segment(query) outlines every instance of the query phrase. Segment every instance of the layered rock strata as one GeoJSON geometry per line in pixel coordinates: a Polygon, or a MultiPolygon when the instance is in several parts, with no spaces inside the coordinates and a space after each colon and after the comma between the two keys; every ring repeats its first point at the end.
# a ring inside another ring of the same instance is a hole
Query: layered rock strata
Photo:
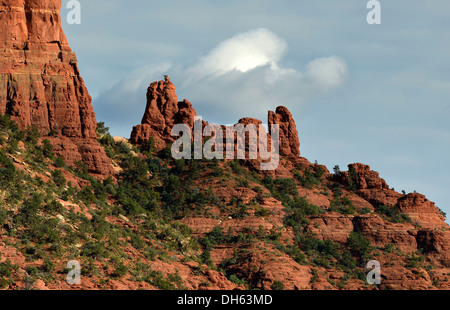
{"type": "Polygon", "coordinates": [[[10,115],[23,130],[34,126],[42,136],[48,136],[56,151],[71,166],[77,161],[83,161],[91,173],[106,176],[112,173],[110,161],[103,149],[97,142],[96,128],[97,124],[91,98],[78,69],[76,55],[70,48],[61,25],[60,8],[61,4],[59,0],[5,0],[0,2],[0,113],[10,115]]]}

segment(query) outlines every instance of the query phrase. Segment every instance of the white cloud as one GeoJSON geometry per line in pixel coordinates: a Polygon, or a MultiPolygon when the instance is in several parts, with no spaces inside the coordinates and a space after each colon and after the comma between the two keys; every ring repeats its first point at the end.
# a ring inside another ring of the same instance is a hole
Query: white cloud
{"type": "Polygon", "coordinates": [[[275,67],[287,49],[287,42],[263,27],[258,29],[239,34],[229,39],[222,42],[207,55],[187,70],[202,75],[211,75],[215,76],[224,74],[234,70],[244,73],[261,66],[268,65],[275,67]]]}
{"type": "Polygon", "coordinates": [[[321,89],[326,91],[337,87],[342,85],[346,78],[348,73],[348,69],[346,63],[341,59],[335,56],[330,56],[332,57],[319,58],[310,62],[307,66],[307,71],[306,76],[311,79],[311,81],[321,89]]]}
{"type": "MultiPolygon", "coordinates": [[[[340,86],[345,82],[348,70],[345,61],[335,56],[315,59],[309,62],[304,73],[295,68],[284,68],[282,64],[283,57],[288,51],[287,41],[263,27],[233,36],[219,44],[203,57],[189,65],[181,64],[177,67],[167,64],[143,67],[133,72],[94,101],[100,120],[129,123],[130,129],[143,114],[146,103],[145,99],[146,89],[152,81],[162,79],[164,74],[169,74],[177,89],[179,100],[185,98],[191,101],[198,113],[206,120],[223,124],[236,122],[241,117],[248,116],[266,120],[268,109],[273,110],[279,105],[284,105],[293,110],[304,102],[308,98],[316,94],[329,91],[340,86]]],[[[120,124],[111,124],[111,128],[120,128],[120,124]]],[[[130,133],[119,133],[124,136],[130,133]]]]}

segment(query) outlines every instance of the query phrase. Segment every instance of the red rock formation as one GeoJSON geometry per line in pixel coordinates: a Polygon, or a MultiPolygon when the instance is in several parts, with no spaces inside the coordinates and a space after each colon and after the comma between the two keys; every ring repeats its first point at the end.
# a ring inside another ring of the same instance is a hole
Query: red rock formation
{"type": "Polygon", "coordinates": [[[357,216],[353,219],[354,231],[361,232],[367,239],[371,241],[371,245],[379,247],[383,247],[389,244],[395,244],[397,248],[398,248],[406,253],[417,251],[418,247],[417,248],[416,236],[414,231],[414,227],[412,224],[404,223],[392,223],[384,220],[377,215],[370,214],[368,215],[361,215],[357,216]]]}
{"type": "Polygon", "coordinates": [[[271,125],[280,125],[280,134],[279,132],[280,140],[280,154],[287,156],[293,156],[297,157],[300,156],[300,145],[298,133],[295,122],[290,111],[285,107],[281,106],[276,109],[276,112],[268,111],[268,116],[269,134],[270,132],[271,125]]]}
{"type": "Polygon", "coordinates": [[[378,172],[372,171],[368,165],[358,163],[349,165],[349,171],[341,173],[341,182],[353,188],[358,195],[366,200],[376,207],[382,205],[390,207],[397,207],[401,213],[408,215],[411,219],[413,223],[417,224],[424,228],[446,228],[449,226],[444,222],[445,219],[433,202],[429,201],[423,194],[413,193],[403,195],[389,188],[388,184],[380,177],[378,172]]]}
{"type": "Polygon", "coordinates": [[[315,234],[319,239],[324,240],[330,239],[335,242],[343,243],[347,242],[348,237],[353,230],[354,229],[352,221],[353,216],[340,214],[335,212],[328,212],[324,214],[317,216],[312,216],[309,218],[309,222],[307,226],[307,230],[315,234]]]}
{"type": "Polygon", "coordinates": [[[10,114],[22,129],[32,126],[36,127],[42,136],[58,133],[57,138],[51,138],[56,152],[70,165],[79,160],[83,160],[87,165],[90,172],[101,175],[108,175],[112,173],[110,162],[104,151],[96,140],[96,120],[90,97],[78,70],[76,54],[71,51],[61,26],[60,11],[61,2],[57,0],[5,0],[0,2],[0,67],[0,114],[10,114]]]}
{"type": "Polygon", "coordinates": [[[194,121],[197,114],[190,102],[186,100],[178,103],[178,98],[175,92],[177,88],[168,80],[164,81],[154,82],[149,86],[147,93],[147,105],[140,125],[134,127],[129,140],[134,144],[140,145],[148,141],[150,137],[154,137],[156,150],[160,150],[165,148],[167,144],[175,141],[176,137],[171,136],[171,131],[175,124],[187,124],[193,131],[194,121]]]}
{"type": "MultiPolygon", "coordinates": [[[[144,115],[142,119],[141,124],[134,127],[129,140],[134,144],[140,145],[148,141],[150,137],[154,138],[156,150],[160,150],[165,148],[167,144],[175,141],[178,138],[171,136],[171,131],[174,126],[182,123],[187,125],[193,131],[195,118],[197,114],[190,102],[186,100],[179,102],[176,93],[176,88],[170,80],[166,80],[151,83],[147,92],[147,103],[144,115]]],[[[293,156],[297,157],[300,155],[298,134],[295,123],[289,110],[285,107],[279,106],[275,112],[269,112],[268,120],[269,130],[271,125],[279,125],[279,134],[280,154],[287,156],[293,156]]],[[[255,125],[257,130],[256,133],[258,137],[260,126],[263,123],[259,120],[247,117],[239,120],[238,124],[246,125],[255,125]]],[[[256,167],[260,165],[261,161],[258,154],[256,159],[250,159],[249,164],[256,167]]],[[[226,126],[221,126],[223,131],[224,145],[224,151],[226,148],[226,126]]],[[[235,145],[234,149],[236,152],[238,140],[235,133],[234,141],[235,145]]],[[[249,144],[248,138],[245,147],[246,153],[248,156],[249,144]]],[[[259,138],[251,142],[259,146],[259,138]]],[[[270,133],[267,140],[270,147],[270,133]]],[[[203,122],[203,128],[209,123],[203,122]]]]}
{"type": "Polygon", "coordinates": [[[403,213],[407,214],[412,220],[414,222],[418,224],[424,228],[434,228],[449,227],[445,222],[444,223],[445,219],[433,202],[429,201],[424,195],[416,193],[410,193],[398,200],[398,204],[399,210],[403,213]]]}
{"type": "Polygon", "coordinates": [[[349,164],[349,172],[343,172],[341,176],[341,181],[346,184],[352,186],[359,195],[375,206],[383,205],[391,207],[395,206],[398,200],[402,195],[389,188],[389,187],[385,180],[380,177],[378,172],[370,170],[370,166],[358,163],[354,164],[349,164]]]}
{"type": "Polygon", "coordinates": [[[450,231],[446,230],[442,231],[427,229],[418,231],[417,235],[417,239],[418,247],[422,249],[424,254],[426,254],[431,263],[436,267],[442,266],[447,268],[450,264],[450,231]]]}

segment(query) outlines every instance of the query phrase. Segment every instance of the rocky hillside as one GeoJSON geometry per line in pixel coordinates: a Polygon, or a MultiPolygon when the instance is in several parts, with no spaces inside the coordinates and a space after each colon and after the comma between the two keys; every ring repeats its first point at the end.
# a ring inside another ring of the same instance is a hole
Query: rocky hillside
{"type": "MultiPolygon", "coordinates": [[[[176,88],[168,79],[150,83],[146,101],[143,93],[143,120],[133,128],[130,139],[112,137],[104,123],[96,121],[90,97],[77,69],[75,56],[69,47],[62,31],[59,14],[60,1],[5,0],[0,3],[0,42],[1,46],[0,91],[0,287],[4,289],[178,289],[201,290],[260,289],[272,290],[403,289],[449,289],[450,261],[449,227],[445,222],[445,214],[422,194],[397,192],[368,165],[356,163],[343,170],[336,166],[332,171],[301,156],[298,128],[287,107],[280,107],[268,112],[267,124],[279,126],[279,164],[275,170],[261,170],[261,153],[253,159],[174,159],[170,149],[176,138],[170,135],[174,125],[182,123],[192,130],[197,114],[190,101],[177,99],[176,88]],[[366,279],[366,264],[373,259],[381,264],[381,285],[370,285],[366,279]],[[68,262],[77,260],[81,267],[81,284],[67,284],[68,262]]],[[[237,122],[243,125],[260,125],[262,121],[247,117],[237,122]]],[[[270,130],[265,135],[270,139],[276,135],[270,130]]],[[[201,129],[209,124],[203,120],[201,129]]]]}

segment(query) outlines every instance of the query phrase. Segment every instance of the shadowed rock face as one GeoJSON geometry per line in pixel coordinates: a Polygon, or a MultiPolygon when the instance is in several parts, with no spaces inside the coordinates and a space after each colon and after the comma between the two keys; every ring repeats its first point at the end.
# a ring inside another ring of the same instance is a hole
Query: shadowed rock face
{"type": "Polygon", "coordinates": [[[41,135],[46,136],[52,133],[51,141],[56,151],[69,165],[79,160],[83,160],[92,174],[107,175],[112,173],[110,161],[96,140],[96,119],[92,104],[92,100],[79,73],[76,55],[71,51],[61,26],[60,7],[62,3],[58,0],[5,0],[0,2],[0,113],[10,115],[23,130],[33,125],[41,135]]]}

